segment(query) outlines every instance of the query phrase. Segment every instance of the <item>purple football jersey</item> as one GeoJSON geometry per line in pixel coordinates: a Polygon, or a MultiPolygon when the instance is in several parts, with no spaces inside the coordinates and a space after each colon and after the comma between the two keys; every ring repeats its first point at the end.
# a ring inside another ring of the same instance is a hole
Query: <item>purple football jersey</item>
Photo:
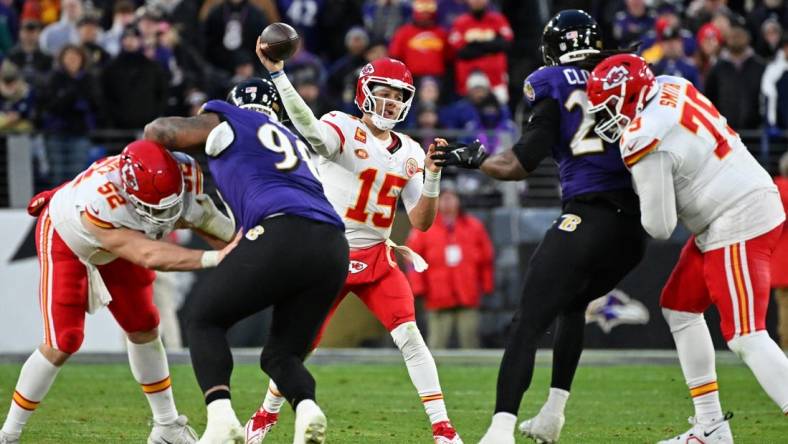
{"type": "Polygon", "coordinates": [[[560,137],[559,143],[551,148],[552,155],[558,166],[563,201],[581,194],[626,189],[631,189],[631,178],[622,161],[618,145],[606,143],[595,135],[593,116],[587,112],[588,103],[585,87],[589,72],[573,66],[552,66],[541,68],[526,78],[524,90],[526,98],[531,106],[545,98],[551,98],[556,100],[561,111],[560,137]]]}
{"type": "Polygon", "coordinates": [[[215,112],[230,125],[234,134],[232,144],[216,156],[208,156],[208,165],[223,199],[229,206],[240,225],[246,229],[256,226],[266,217],[276,214],[294,215],[334,225],[344,231],[344,224],[324,195],[322,184],[311,172],[306,145],[287,128],[260,112],[242,109],[223,101],[213,100],[204,105],[203,112],[215,112]]]}

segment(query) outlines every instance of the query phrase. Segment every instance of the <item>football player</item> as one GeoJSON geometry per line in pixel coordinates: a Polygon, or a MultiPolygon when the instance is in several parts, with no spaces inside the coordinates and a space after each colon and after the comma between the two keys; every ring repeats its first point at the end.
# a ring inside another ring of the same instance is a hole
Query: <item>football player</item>
{"type": "MultiPolygon", "coordinates": [[[[318,167],[329,200],[346,225],[346,233],[351,249],[350,273],[332,312],[349,292],[356,294],[389,332],[403,355],[410,376],[432,425],[435,443],[460,443],[461,439],[449,421],[435,363],[415,322],[414,296],[406,277],[396,264],[392,250],[397,250],[413,260],[418,271],[426,268],[426,263],[408,248],[397,246],[389,239],[398,201],[401,196],[411,224],[418,230],[427,230],[436,218],[441,168],[427,158],[421,146],[406,135],[393,131],[394,126],[405,119],[415,94],[412,75],[402,62],[386,57],[367,64],[361,69],[356,88],[356,104],[363,114],[361,119],[338,111],[328,113],[318,120],[290,83],[283,70],[283,62],[273,62],[264,55],[258,41],[257,53],[265,68],[270,72],[293,124],[320,156],[318,167]]],[[[271,381],[269,392],[261,408],[247,425],[248,442],[259,442],[276,419],[281,401],[275,383],[271,381]]],[[[436,144],[446,144],[445,140],[437,139],[428,149],[433,152],[436,144]]]]}
{"type": "Polygon", "coordinates": [[[585,88],[588,72],[583,67],[600,54],[601,42],[597,24],[589,14],[579,10],[563,10],[552,18],[544,29],[541,48],[545,65],[525,79],[524,93],[534,113],[524,125],[522,137],[511,150],[488,157],[480,143],[439,148],[442,152],[433,157],[443,164],[475,169],[500,180],[523,180],[549,154],[557,162],[563,202],[562,214],[548,231],[531,258],[524,280],[523,296],[514,318],[498,377],[495,413],[490,426],[481,443],[513,443],[516,418],[523,395],[531,384],[537,343],[552,322],[557,321],[554,344],[552,380],[547,401],[536,416],[520,424],[520,432],[540,442],[556,442],[565,420],[564,410],[582,349],[585,322],[584,313],[589,302],[609,292],[642,259],[646,236],[639,222],[638,200],[631,186],[631,179],[620,159],[616,142],[606,143],[593,133],[594,120],[588,111],[585,88]]]}
{"type": "Polygon", "coordinates": [[[187,118],[160,118],[146,126],[145,136],[181,148],[204,146],[210,170],[224,199],[246,233],[237,247],[194,294],[189,305],[187,330],[193,367],[207,404],[208,422],[200,443],[244,443],[244,431],[230,403],[230,380],[233,363],[225,332],[237,321],[273,305],[273,316],[270,335],[260,358],[261,368],[279,383],[280,389],[296,411],[294,443],[321,443],[325,440],[326,417],[315,402],[315,381],[303,364],[303,360],[344,281],[348,268],[348,244],[344,234],[344,224],[326,198],[311,161],[308,146],[280,123],[283,110],[276,88],[270,80],[255,78],[237,84],[231,91],[226,102],[215,100],[206,103],[198,116],[187,118]]]}
{"type": "Polygon", "coordinates": [[[188,249],[159,240],[178,226],[191,226],[223,241],[232,240],[234,227],[230,219],[221,214],[202,191],[202,175],[198,164],[190,157],[181,153],[172,154],[158,144],[144,140],[131,143],[118,155],[98,161],[76,177],[55,190],[42,193],[32,199],[27,212],[38,217],[36,245],[40,267],[39,295],[44,327],[44,342],[27,360],[23,366],[13,395],[10,409],[0,433],[0,443],[16,443],[29,417],[44,398],[63,364],[80,348],[84,335],[85,311],[92,313],[106,305],[126,334],[129,361],[133,376],[142,387],[153,414],[153,427],[147,443],[195,443],[196,435],[175,407],[166,355],[158,333],[159,313],[152,300],[153,270],[192,270],[216,266],[234,246],[234,242],[220,250],[206,251],[188,249]]]}
{"type": "Polygon", "coordinates": [[[770,257],[781,234],[785,215],[777,189],[766,171],[761,167],[713,104],[685,79],[671,76],[655,77],[644,60],[636,55],[618,55],[606,59],[594,69],[587,86],[591,112],[599,116],[596,134],[606,140],[620,140],[621,156],[632,174],[640,199],[643,226],[653,238],[668,239],[680,219],[693,234],[683,249],[678,262],[662,291],[660,304],[675,341],[681,365],[695,408],[690,430],[665,443],[733,443],[730,426],[720,406],[713,345],[703,314],[713,303],[719,310],[722,334],[728,345],[750,368],[765,391],[784,413],[788,414],[788,359],[764,329],[770,290],[770,257]]]}

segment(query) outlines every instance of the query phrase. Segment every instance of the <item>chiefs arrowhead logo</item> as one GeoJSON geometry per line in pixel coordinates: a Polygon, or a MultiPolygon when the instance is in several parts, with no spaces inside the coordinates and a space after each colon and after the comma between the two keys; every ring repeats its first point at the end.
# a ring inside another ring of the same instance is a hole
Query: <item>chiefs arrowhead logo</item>
{"type": "Polygon", "coordinates": [[[370,63],[366,64],[361,70],[360,75],[363,76],[371,75],[374,71],[374,66],[370,63]]]}
{"type": "Polygon", "coordinates": [[[355,260],[351,260],[349,263],[349,272],[352,274],[356,274],[361,272],[367,268],[368,266],[367,264],[360,261],[355,260]]]}
{"type": "Polygon", "coordinates": [[[607,91],[608,90],[618,87],[624,83],[630,78],[628,69],[623,66],[616,66],[610,70],[603,81],[603,90],[607,91]]]}

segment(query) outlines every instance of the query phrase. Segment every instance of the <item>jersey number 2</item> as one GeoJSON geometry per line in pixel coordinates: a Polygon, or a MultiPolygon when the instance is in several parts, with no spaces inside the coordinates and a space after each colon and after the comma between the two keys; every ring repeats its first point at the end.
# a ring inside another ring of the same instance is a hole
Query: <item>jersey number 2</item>
{"type": "MultiPolygon", "coordinates": [[[[387,228],[391,226],[393,222],[396,209],[397,197],[389,193],[393,190],[403,188],[407,182],[405,178],[387,173],[378,195],[377,204],[382,207],[389,207],[389,215],[377,212],[372,215],[372,222],[376,227],[383,228],[387,228]]],[[[354,207],[350,208],[346,211],[346,217],[355,221],[366,223],[368,219],[369,215],[366,211],[366,207],[369,200],[371,190],[374,185],[378,170],[372,168],[368,168],[360,173],[361,186],[358,199],[354,207]]]]}
{"type": "Polygon", "coordinates": [[[577,129],[570,142],[570,146],[573,156],[602,153],[605,149],[604,145],[601,139],[592,135],[592,131],[595,125],[595,121],[592,115],[587,112],[589,106],[586,92],[578,88],[570,94],[564,105],[567,111],[572,111],[575,107],[579,106],[582,113],[582,119],[577,129]]]}
{"type": "Polygon", "coordinates": [[[310,155],[306,144],[296,137],[295,145],[282,130],[275,125],[270,123],[265,123],[257,130],[257,135],[263,147],[275,152],[284,155],[284,159],[274,164],[278,171],[289,172],[297,169],[302,159],[305,161],[310,171],[315,178],[319,178],[319,175],[315,167],[310,160],[310,155]],[[296,153],[296,149],[300,155],[296,153]]]}

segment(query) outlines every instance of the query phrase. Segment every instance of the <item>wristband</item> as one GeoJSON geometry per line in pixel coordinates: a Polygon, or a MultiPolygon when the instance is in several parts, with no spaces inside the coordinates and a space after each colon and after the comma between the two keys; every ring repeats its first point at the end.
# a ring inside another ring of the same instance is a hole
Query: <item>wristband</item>
{"type": "Polygon", "coordinates": [[[441,171],[433,172],[425,169],[425,179],[422,191],[422,195],[431,198],[437,198],[440,193],[440,185],[441,171]]]}
{"type": "Polygon", "coordinates": [[[272,80],[273,79],[274,79],[283,75],[284,75],[284,70],[280,70],[278,71],[277,71],[269,73],[272,80]]]}
{"type": "Polygon", "coordinates": [[[219,255],[220,252],[216,250],[210,250],[208,251],[204,251],[201,257],[200,262],[202,268],[210,268],[215,267],[219,264],[220,260],[219,255]]]}

